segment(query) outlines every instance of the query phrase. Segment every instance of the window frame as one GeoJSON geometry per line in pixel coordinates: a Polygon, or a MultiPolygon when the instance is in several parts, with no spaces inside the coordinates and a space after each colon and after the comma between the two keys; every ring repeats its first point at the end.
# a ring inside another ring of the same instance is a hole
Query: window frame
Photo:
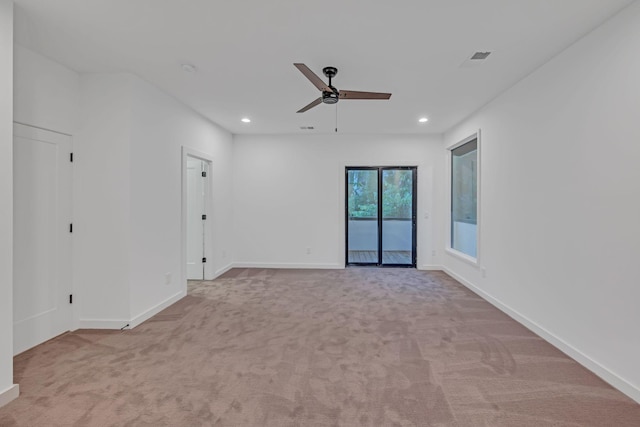
{"type": "Polygon", "coordinates": [[[479,268],[480,264],[481,246],[481,178],[482,164],[481,155],[482,151],[481,132],[479,128],[476,132],[451,145],[446,147],[447,153],[448,204],[447,227],[447,234],[445,252],[475,267],[479,268]],[[452,247],[452,241],[453,235],[452,230],[453,216],[452,189],[453,177],[453,168],[452,163],[454,150],[474,140],[477,140],[476,201],[476,256],[474,257],[452,247]]]}

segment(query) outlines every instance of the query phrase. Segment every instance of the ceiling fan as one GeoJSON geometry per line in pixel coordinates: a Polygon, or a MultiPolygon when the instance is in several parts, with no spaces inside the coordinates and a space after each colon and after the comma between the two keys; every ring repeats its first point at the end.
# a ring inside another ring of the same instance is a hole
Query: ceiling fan
{"type": "Polygon", "coordinates": [[[352,99],[376,99],[389,100],[391,93],[368,92],[345,90],[339,90],[332,85],[332,80],[338,72],[337,68],[330,66],[323,68],[323,73],[329,80],[328,84],[325,84],[320,77],[319,77],[304,64],[300,63],[294,63],[294,66],[298,68],[322,93],[321,97],[313,101],[298,111],[296,113],[302,113],[322,103],[329,104],[335,104],[341,99],[347,100],[352,99]]]}

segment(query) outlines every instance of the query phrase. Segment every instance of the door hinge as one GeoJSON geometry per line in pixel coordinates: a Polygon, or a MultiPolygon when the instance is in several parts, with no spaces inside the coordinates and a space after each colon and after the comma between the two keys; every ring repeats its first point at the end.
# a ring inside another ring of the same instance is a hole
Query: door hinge
{"type": "Polygon", "coordinates": [[[71,293],[69,296],[69,304],[73,304],[73,296],[71,293]]]}
{"type": "Polygon", "coordinates": [[[73,225],[71,222],[69,225],[69,232],[72,233],[73,231],[73,225]]]}
{"type": "Polygon", "coordinates": [[[207,218],[206,214],[203,214],[202,216],[202,220],[206,220],[207,218]]]}
{"type": "Polygon", "coordinates": [[[206,171],[202,171],[202,177],[206,177],[207,176],[207,172],[206,171]]]}
{"type": "Polygon", "coordinates": [[[202,263],[206,263],[206,257],[203,257],[202,259],[202,263]]]}
{"type": "Polygon", "coordinates": [[[72,151],[70,154],[70,162],[73,162],[74,160],[74,154],[72,151]]]}

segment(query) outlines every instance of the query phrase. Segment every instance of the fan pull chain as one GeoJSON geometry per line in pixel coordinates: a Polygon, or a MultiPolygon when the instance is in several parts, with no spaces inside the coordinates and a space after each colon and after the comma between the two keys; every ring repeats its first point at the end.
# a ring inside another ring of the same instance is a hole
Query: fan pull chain
{"type": "Polygon", "coordinates": [[[335,131],[337,134],[338,130],[338,105],[336,102],[335,117],[335,131]]]}

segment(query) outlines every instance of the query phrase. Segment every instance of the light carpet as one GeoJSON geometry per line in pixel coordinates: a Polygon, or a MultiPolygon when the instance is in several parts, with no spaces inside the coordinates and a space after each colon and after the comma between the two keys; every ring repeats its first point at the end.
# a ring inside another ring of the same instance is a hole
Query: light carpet
{"type": "Polygon", "coordinates": [[[212,282],[190,282],[188,296],[133,330],[120,332],[80,330],[59,337],[15,357],[15,381],[20,384],[21,397],[0,409],[0,426],[488,426],[640,426],[640,406],[445,274],[407,269],[352,268],[343,270],[234,269],[212,282]]]}

